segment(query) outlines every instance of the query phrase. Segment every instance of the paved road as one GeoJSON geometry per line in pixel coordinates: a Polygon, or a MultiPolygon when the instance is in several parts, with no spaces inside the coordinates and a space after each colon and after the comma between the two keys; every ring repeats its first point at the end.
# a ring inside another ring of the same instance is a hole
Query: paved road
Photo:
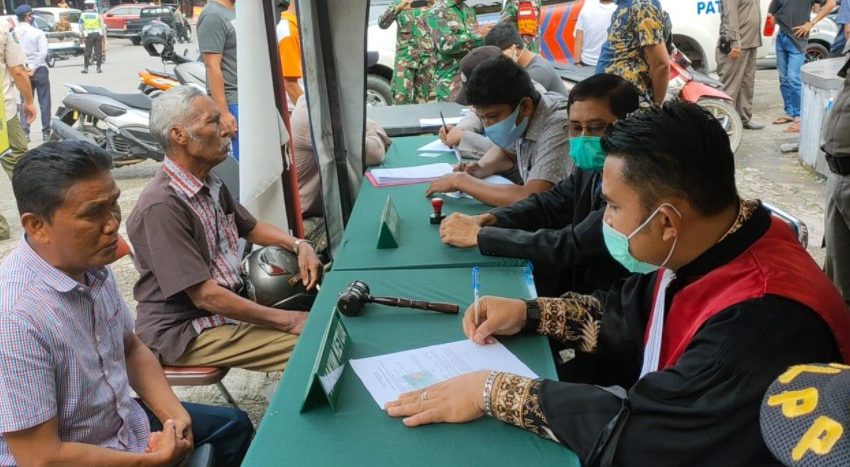
{"type": "MultiPolygon", "coordinates": [[[[771,120],[782,113],[776,70],[762,70],[757,73],[755,104],[755,120],[768,124],[766,129],[758,131],[746,131],[736,158],[738,185],[742,196],[767,200],[800,217],[808,224],[811,233],[809,250],[820,264],[824,260],[820,246],[823,228],[824,182],[822,178],[799,165],[796,153],[781,154],[778,147],[781,143],[794,141],[795,137],[782,133],[781,128],[769,124],[771,120]]],[[[158,58],[148,56],[142,47],[133,46],[125,39],[111,39],[108,48],[108,58],[103,73],[80,74],[82,57],[60,62],[51,71],[54,113],[65,93],[63,83],[70,82],[103,86],[118,92],[135,92],[139,83],[136,73],[144,68],[164,69],[158,58]]],[[[266,406],[264,392],[279,378],[279,374],[266,374],[233,370],[224,382],[257,424],[266,406]]],[[[126,216],[132,209],[141,190],[156,170],[157,164],[149,161],[141,164],[114,170],[114,174],[122,191],[121,207],[126,216]]],[[[125,299],[134,307],[132,288],[137,273],[128,259],[123,259],[115,264],[114,269],[125,299]]],[[[177,388],[178,396],[185,400],[220,404],[224,402],[213,387],[200,388],[177,388]]],[[[10,184],[5,177],[0,177],[0,211],[9,219],[16,219],[16,210],[10,184]]],[[[4,256],[17,240],[0,242],[0,259],[4,256]]],[[[37,139],[32,142],[40,145],[40,124],[35,122],[32,133],[37,139]]],[[[13,225],[13,239],[20,238],[22,233],[19,226],[13,225]]],[[[198,52],[193,43],[190,55],[198,52]]]]}

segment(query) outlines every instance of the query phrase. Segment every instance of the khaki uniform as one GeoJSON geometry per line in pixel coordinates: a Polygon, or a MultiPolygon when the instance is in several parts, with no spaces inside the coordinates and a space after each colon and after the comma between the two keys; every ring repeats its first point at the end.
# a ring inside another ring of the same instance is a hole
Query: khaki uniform
{"type": "MultiPolygon", "coordinates": [[[[10,32],[8,24],[4,21],[0,23],[0,75],[3,93],[4,105],[4,117],[6,124],[4,129],[8,135],[10,150],[0,156],[0,164],[10,179],[17,162],[27,152],[27,141],[26,136],[23,132],[17,112],[17,108],[20,96],[9,71],[11,67],[25,65],[27,61],[25,54],[10,32]]],[[[4,217],[0,214],[0,240],[10,239],[10,229],[8,223],[4,217]]]]}
{"type": "Polygon", "coordinates": [[[396,53],[392,85],[393,95],[395,104],[405,104],[424,103],[429,100],[433,70],[433,55],[434,43],[429,28],[427,20],[430,11],[430,7],[412,8],[400,11],[397,9],[403,0],[393,0],[379,20],[379,27],[386,29],[390,27],[393,22],[397,23],[396,53]]]}
{"type": "Polygon", "coordinates": [[[724,85],[723,89],[735,102],[736,108],[744,124],[749,122],[752,116],[752,106],[756,67],[757,49],[762,45],[761,32],[761,17],[759,0],[722,0],[721,7],[721,15],[720,38],[726,37],[732,49],[740,48],[741,52],[738,58],[734,60],[718,49],[716,50],[717,72],[724,85]]]}
{"type": "Polygon", "coordinates": [[[471,50],[482,45],[483,40],[478,31],[478,23],[475,11],[464,2],[459,3],[454,0],[441,0],[431,9],[428,21],[434,42],[436,59],[432,88],[437,101],[448,101],[456,88],[460,81],[455,79],[459,71],[461,59],[471,50]]]}

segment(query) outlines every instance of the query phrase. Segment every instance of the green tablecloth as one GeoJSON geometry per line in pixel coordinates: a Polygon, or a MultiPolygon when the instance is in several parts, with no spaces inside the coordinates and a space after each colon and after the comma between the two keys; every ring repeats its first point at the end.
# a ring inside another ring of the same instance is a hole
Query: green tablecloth
{"type": "MultiPolygon", "coordinates": [[[[401,186],[377,188],[364,179],[339,248],[334,259],[334,270],[392,269],[485,266],[521,266],[526,262],[518,259],[481,255],[477,248],[469,249],[460,249],[444,245],[439,238],[439,225],[430,223],[429,217],[432,212],[430,201],[424,194],[428,183],[401,186]],[[376,249],[381,214],[388,196],[392,198],[401,220],[399,247],[391,249],[376,249]]],[[[417,148],[435,139],[434,135],[423,136],[395,138],[382,167],[390,168],[414,166],[440,162],[455,163],[456,159],[452,152],[433,158],[417,156],[417,148]]],[[[455,212],[477,214],[489,209],[486,205],[471,199],[455,199],[444,196],[444,214],[455,212]]]]}
{"type": "MultiPolygon", "coordinates": [[[[494,466],[541,465],[578,466],[575,455],[566,448],[525,431],[487,418],[463,425],[440,424],[411,429],[381,411],[350,366],[345,369],[340,381],[341,387],[336,414],[326,405],[299,414],[320,341],[339,292],[354,279],[366,281],[375,295],[383,294],[460,304],[462,311],[472,302],[471,273],[468,269],[446,269],[377,271],[333,271],[325,280],[309,321],[256,435],[243,466],[301,465],[306,466],[403,466],[481,465],[494,466]]],[[[353,342],[351,352],[352,358],[361,358],[463,339],[460,316],[371,305],[365,305],[360,317],[343,317],[353,342]]],[[[547,340],[540,336],[516,336],[502,339],[503,343],[541,377],[553,379],[556,375],[547,340]]],[[[481,271],[482,293],[527,298],[521,268],[486,268],[481,271]]]]}

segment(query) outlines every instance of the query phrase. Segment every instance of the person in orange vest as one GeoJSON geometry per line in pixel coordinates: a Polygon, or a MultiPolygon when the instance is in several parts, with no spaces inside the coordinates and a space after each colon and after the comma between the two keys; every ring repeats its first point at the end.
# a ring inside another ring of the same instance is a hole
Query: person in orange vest
{"type": "Polygon", "coordinates": [[[512,23],[517,29],[522,37],[525,44],[525,48],[535,53],[539,53],[539,36],[540,30],[539,26],[542,0],[505,0],[502,9],[500,17],[500,22],[506,21],[512,23]]]}
{"type": "Polygon", "coordinates": [[[303,92],[300,82],[303,75],[301,58],[300,35],[296,10],[296,2],[292,0],[283,0],[279,4],[287,9],[281,13],[277,29],[278,48],[281,64],[281,69],[285,90],[290,102],[290,107],[294,107],[303,92]]]}

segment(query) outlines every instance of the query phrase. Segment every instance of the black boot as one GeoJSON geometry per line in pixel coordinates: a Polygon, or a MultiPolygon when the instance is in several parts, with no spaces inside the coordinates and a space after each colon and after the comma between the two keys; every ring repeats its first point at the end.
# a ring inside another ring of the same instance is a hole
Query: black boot
{"type": "Polygon", "coordinates": [[[81,72],[81,73],[86,74],[88,73],[88,67],[86,66],[81,72]]]}
{"type": "Polygon", "coordinates": [[[96,66],[98,67],[96,69],[97,73],[102,73],[102,70],[100,66],[96,66]]]}
{"type": "Polygon", "coordinates": [[[84,56],[84,67],[81,73],[86,74],[88,73],[89,62],[88,58],[85,58],[84,56]]]}

